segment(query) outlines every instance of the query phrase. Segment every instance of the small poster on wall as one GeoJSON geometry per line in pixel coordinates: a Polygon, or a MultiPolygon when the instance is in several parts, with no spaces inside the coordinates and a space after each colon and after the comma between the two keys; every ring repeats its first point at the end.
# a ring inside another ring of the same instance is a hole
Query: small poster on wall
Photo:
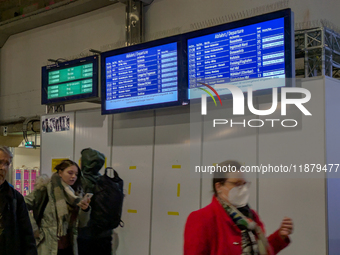
{"type": "Polygon", "coordinates": [[[70,120],[69,116],[62,116],[58,117],[55,117],[47,118],[42,121],[42,132],[44,133],[48,133],[64,131],[68,131],[70,128],[70,120]]]}

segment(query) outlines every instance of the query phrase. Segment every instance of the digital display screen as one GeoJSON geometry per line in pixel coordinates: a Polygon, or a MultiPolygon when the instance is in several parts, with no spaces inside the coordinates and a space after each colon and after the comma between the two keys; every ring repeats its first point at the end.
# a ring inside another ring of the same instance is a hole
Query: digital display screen
{"type": "Polygon", "coordinates": [[[98,97],[98,57],[96,56],[89,57],[68,62],[63,62],[56,65],[43,67],[42,72],[42,104],[47,104],[54,103],[77,100],[95,97],[98,97]]]}
{"type": "Polygon", "coordinates": [[[133,51],[129,51],[125,53],[106,57],[105,62],[105,102],[104,111],[117,111],[129,108],[160,104],[172,102],[177,102],[179,97],[178,88],[178,47],[177,42],[174,42],[153,47],[145,47],[144,49],[133,51]]]}
{"type": "Polygon", "coordinates": [[[80,94],[85,93],[91,93],[93,84],[92,80],[93,74],[93,64],[92,63],[74,67],[68,68],[56,71],[49,72],[48,76],[48,99],[80,94]]]}
{"type": "MultiPolygon", "coordinates": [[[[214,87],[218,84],[229,84],[234,85],[245,91],[251,86],[253,91],[277,87],[282,87],[286,85],[285,52],[285,28],[284,17],[271,20],[229,30],[205,35],[193,38],[187,40],[188,60],[188,76],[189,98],[193,99],[201,97],[202,91],[196,88],[204,86],[202,83],[207,84],[214,87]]],[[[216,89],[219,95],[231,94],[228,89],[216,89]]]]}

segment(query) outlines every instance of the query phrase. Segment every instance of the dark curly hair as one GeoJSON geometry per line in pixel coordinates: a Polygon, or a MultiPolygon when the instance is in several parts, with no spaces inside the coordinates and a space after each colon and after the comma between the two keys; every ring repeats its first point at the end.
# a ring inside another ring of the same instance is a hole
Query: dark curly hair
{"type": "Polygon", "coordinates": [[[71,166],[76,166],[78,170],[77,180],[75,182],[71,187],[77,192],[78,192],[82,189],[81,176],[81,170],[77,163],[71,160],[67,159],[68,160],[64,160],[55,167],[55,171],[56,169],[58,173],[63,171],[67,168],[71,166]]]}

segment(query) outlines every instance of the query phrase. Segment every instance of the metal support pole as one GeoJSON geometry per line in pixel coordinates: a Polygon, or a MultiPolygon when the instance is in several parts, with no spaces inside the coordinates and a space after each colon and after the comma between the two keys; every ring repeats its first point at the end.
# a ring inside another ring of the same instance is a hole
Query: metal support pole
{"type": "Polygon", "coordinates": [[[304,64],[305,74],[305,78],[309,77],[309,61],[308,57],[307,42],[307,33],[304,33],[304,49],[305,53],[304,64]]]}
{"type": "Polygon", "coordinates": [[[126,3],[126,46],[128,46],[136,44],[143,42],[144,38],[144,27],[143,2],[139,0],[127,0],[126,3]]]}
{"type": "Polygon", "coordinates": [[[326,74],[326,67],[325,60],[326,62],[325,42],[325,30],[323,27],[321,30],[321,52],[322,50],[321,57],[321,62],[322,60],[321,67],[321,72],[322,76],[325,76],[326,74]]]}
{"type": "Polygon", "coordinates": [[[334,43],[333,42],[333,38],[335,41],[335,38],[333,34],[330,37],[330,44],[329,46],[331,50],[330,51],[330,59],[329,57],[330,65],[330,71],[329,76],[332,77],[333,77],[333,47],[334,43]]]}

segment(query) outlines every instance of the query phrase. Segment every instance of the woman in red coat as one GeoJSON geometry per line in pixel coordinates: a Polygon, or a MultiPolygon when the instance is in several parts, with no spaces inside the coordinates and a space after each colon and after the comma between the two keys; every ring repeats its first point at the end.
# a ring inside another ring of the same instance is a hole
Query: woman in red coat
{"type": "Polygon", "coordinates": [[[241,164],[235,161],[226,161],[218,165],[227,170],[227,173],[215,173],[213,181],[214,195],[210,204],[202,209],[192,212],[189,216],[186,223],[184,237],[184,255],[271,255],[276,254],[288,245],[290,241],[288,236],[292,233],[293,225],[291,218],[284,218],[279,229],[267,238],[265,236],[264,226],[256,212],[249,208],[248,203],[249,193],[248,189],[249,183],[245,181],[244,175],[240,172],[241,164]]]}

